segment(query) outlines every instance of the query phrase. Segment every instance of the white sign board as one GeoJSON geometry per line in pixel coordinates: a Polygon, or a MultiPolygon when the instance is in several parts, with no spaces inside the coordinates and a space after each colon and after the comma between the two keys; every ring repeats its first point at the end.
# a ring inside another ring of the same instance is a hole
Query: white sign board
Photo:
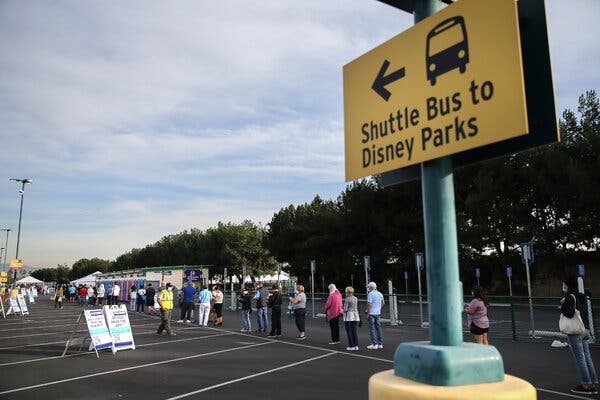
{"type": "Polygon", "coordinates": [[[10,297],[9,300],[10,307],[7,313],[8,314],[12,313],[17,314],[17,313],[20,314],[21,312],[17,298],[13,297],[10,297]]]}
{"type": "Polygon", "coordinates": [[[85,310],[85,316],[89,333],[91,338],[92,346],[97,350],[113,347],[113,340],[108,329],[103,312],[99,309],[92,309],[90,310],[85,310]]]}
{"type": "Polygon", "coordinates": [[[23,294],[18,294],[17,297],[18,302],[20,310],[21,310],[21,315],[29,315],[29,314],[26,302],[24,297],[23,294]]]}
{"type": "Polygon", "coordinates": [[[103,309],[110,333],[113,339],[113,352],[126,349],[135,349],[135,345],[128,315],[127,308],[125,305],[120,305],[116,306],[104,306],[103,309]]]}

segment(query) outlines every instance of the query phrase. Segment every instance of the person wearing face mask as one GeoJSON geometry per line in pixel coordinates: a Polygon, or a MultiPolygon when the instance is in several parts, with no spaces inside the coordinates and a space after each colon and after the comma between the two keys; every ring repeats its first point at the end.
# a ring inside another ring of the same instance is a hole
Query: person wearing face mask
{"type": "Polygon", "coordinates": [[[171,283],[167,283],[165,289],[161,290],[158,296],[158,304],[160,305],[161,313],[161,323],[157,330],[157,334],[162,335],[176,336],[176,334],[172,331],[171,326],[171,315],[173,307],[173,288],[171,283]]]}
{"type": "Polygon", "coordinates": [[[472,301],[464,308],[468,316],[468,320],[470,331],[474,336],[477,343],[480,344],[488,345],[489,320],[488,315],[489,302],[485,295],[484,289],[478,286],[475,286],[472,291],[472,301]]]}
{"type": "Polygon", "coordinates": [[[568,318],[573,318],[575,315],[575,310],[578,310],[585,328],[582,334],[568,334],[567,336],[571,351],[575,360],[575,363],[580,376],[581,384],[571,389],[571,392],[582,394],[598,394],[596,386],[598,382],[596,371],[591,355],[589,347],[589,342],[592,338],[589,329],[590,329],[587,305],[587,300],[584,294],[579,292],[577,278],[573,276],[566,278],[563,282],[563,292],[564,296],[561,300],[561,313],[568,318]]]}

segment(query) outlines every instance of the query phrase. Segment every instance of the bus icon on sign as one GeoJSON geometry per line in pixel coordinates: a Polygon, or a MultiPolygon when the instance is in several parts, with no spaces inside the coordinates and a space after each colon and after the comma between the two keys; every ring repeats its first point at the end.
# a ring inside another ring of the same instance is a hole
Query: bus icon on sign
{"type": "Polygon", "coordinates": [[[434,27],[427,35],[426,48],[426,58],[427,78],[433,87],[436,83],[436,78],[441,75],[454,69],[458,68],[461,74],[466,71],[466,66],[469,62],[469,58],[468,43],[465,22],[463,16],[454,16],[443,21],[434,27]]]}

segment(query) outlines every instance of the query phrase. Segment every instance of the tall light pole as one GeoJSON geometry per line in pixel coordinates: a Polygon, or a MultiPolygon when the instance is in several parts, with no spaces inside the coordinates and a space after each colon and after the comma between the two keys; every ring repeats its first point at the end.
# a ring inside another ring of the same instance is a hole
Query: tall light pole
{"type": "Polygon", "coordinates": [[[4,229],[0,229],[0,231],[5,231],[6,233],[6,237],[5,250],[4,257],[3,268],[7,268],[6,259],[8,251],[8,239],[9,233],[11,230],[12,229],[2,228],[4,229]]]}
{"type": "MultiPolygon", "coordinates": [[[[16,254],[15,258],[18,260],[19,256],[20,234],[22,217],[23,203],[25,189],[25,185],[33,183],[31,179],[22,179],[10,178],[11,181],[21,182],[22,186],[19,192],[21,196],[20,208],[17,239],[16,250],[16,254]]],[[[13,288],[16,287],[17,273],[15,269],[13,279],[13,288]]]]}
{"type": "MultiPolygon", "coordinates": [[[[3,246],[1,249],[0,247],[0,262],[2,259],[2,255],[5,249],[3,246]]],[[[2,270],[4,270],[4,264],[2,264],[2,270]]]]}

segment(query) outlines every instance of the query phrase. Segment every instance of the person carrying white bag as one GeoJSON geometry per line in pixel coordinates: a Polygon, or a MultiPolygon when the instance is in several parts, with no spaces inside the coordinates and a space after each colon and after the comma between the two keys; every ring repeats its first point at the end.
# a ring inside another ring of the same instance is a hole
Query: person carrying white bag
{"type": "Polygon", "coordinates": [[[589,347],[589,343],[591,336],[589,329],[589,325],[587,303],[585,295],[578,292],[577,277],[570,277],[563,280],[563,292],[566,296],[561,299],[561,315],[559,323],[560,330],[567,335],[570,346],[581,380],[581,384],[571,389],[571,392],[583,394],[598,394],[597,388],[598,380],[589,347]]]}

